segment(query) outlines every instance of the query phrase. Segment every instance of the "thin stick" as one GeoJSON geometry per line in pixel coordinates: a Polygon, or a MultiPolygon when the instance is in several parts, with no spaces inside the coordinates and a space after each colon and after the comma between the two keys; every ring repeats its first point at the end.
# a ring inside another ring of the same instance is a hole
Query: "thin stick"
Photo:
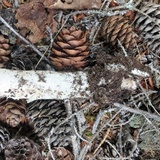
{"type": "Polygon", "coordinates": [[[114,107],[115,106],[122,109],[130,112],[133,113],[145,116],[145,117],[153,119],[157,121],[160,121],[160,117],[154,114],[152,114],[148,112],[138,109],[134,108],[131,108],[125,105],[118,103],[114,103],[114,107]]]}
{"type": "Polygon", "coordinates": [[[52,151],[51,147],[50,143],[51,144],[50,142],[51,136],[54,132],[54,131],[53,127],[51,131],[49,134],[47,139],[47,143],[48,149],[51,155],[52,159],[53,160],[55,160],[55,158],[52,151]]]}
{"type": "MultiPolygon", "coordinates": [[[[111,128],[109,128],[106,133],[104,137],[98,146],[93,153],[93,154],[97,154],[96,153],[100,148],[102,145],[106,140],[109,136],[110,131],[111,133],[111,128]]],[[[114,121],[111,122],[111,126],[112,125],[116,122],[119,117],[120,116],[116,117],[114,121]]]]}
{"type": "MultiPolygon", "coordinates": [[[[121,113],[122,109],[121,109],[115,113],[112,118],[108,121],[94,134],[92,138],[89,142],[90,143],[86,144],[84,148],[85,148],[85,153],[87,153],[90,148],[90,147],[92,143],[95,139],[97,136],[98,138],[100,131],[101,133],[103,129],[107,127],[106,126],[112,122],[116,117],[117,115],[121,113]]],[[[79,157],[80,160],[84,160],[84,153],[82,153],[82,150],[79,157]]]]}
{"type": "Polygon", "coordinates": [[[32,44],[22,36],[16,31],[14,31],[16,30],[12,27],[0,16],[0,21],[7,27],[16,35],[24,42],[28,45],[30,46],[28,47],[31,47],[39,56],[44,57],[42,58],[46,61],[51,65],[51,62],[45,57],[43,53],[42,53],[32,44]]]}

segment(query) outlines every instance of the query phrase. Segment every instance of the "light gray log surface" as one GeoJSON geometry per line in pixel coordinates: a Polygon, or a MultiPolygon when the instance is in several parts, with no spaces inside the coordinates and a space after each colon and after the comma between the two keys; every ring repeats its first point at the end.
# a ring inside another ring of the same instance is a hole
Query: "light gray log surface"
{"type": "Polygon", "coordinates": [[[0,69],[0,75],[1,79],[0,88],[0,96],[2,97],[6,97],[16,99],[25,99],[29,102],[38,99],[57,99],[78,98],[86,98],[90,96],[90,91],[88,90],[89,86],[87,79],[87,74],[84,72],[78,71],[80,72],[66,72],[44,71],[19,71],[3,69],[0,69]]]}

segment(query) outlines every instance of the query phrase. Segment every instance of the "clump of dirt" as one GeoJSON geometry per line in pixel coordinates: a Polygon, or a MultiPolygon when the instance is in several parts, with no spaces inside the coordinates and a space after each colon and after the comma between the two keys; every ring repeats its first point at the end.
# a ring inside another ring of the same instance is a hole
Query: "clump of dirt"
{"type": "Polygon", "coordinates": [[[146,73],[150,76],[150,70],[135,59],[133,58],[127,57],[120,55],[114,56],[107,54],[106,53],[102,51],[101,53],[98,53],[97,57],[97,61],[96,65],[89,69],[88,80],[89,78],[90,89],[93,94],[93,98],[96,103],[103,106],[110,103],[118,102],[122,102],[130,97],[132,93],[136,91],[137,87],[137,85],[135,79],[143,79],[143,77],[133,75],[132,70],[136,69],[142,72],[142,73],[146,73]],[[123,80],[127,80],[126,87],[124,86],[122,87],[123,80]]]}

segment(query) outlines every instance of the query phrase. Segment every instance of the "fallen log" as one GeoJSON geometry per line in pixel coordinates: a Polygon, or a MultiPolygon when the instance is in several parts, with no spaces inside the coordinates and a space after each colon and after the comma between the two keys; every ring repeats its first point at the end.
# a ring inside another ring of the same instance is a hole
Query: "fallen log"
{"type": "MultiPolygon", "coordinates": [[[[110,77],[111,79],[106,79],[107,74],[105,75],[106,71],[100,76],[98,80],[96,76],[89,76],[89,73],[84,71],[68,72],[44,71],[33,71],[35,70],[28,71],[16,70],[0,69],[0,75],[1,79],[0,84],[0,97],[5,97],[15,99],[25,99],[29,102],[40,99],[60,99],[58,100],[77,98],[91,98],[95,93],[93,92],[98,92],[97,87],[105,88],[112,79],[114,79],[118,72],[119,73],[124,72],[124,65],[120,66],[119,64],[107,64],[109,76],[112,74],[109,71],[113,71],[114,74],[110,77]],[[115,69],[118,68],[118,70],[115,69]]],[[[118,93],[119,91],[124,90],[132,91],[136,90],[138,86],[135,79],[131,77],[127,78],[124,77],[123,74],[118,74],[120,75],[119,80],[119,89],[114,91],[118,93]]],[[[129,73],[136,76],[144,77],[148,77],[150,76],[148,72],[133,68],[129,73]]],[[[109,96],[111,93],[108,94],[106,91],[106,96],[109,96]]],[[[109,89],[114,90],[114,86],[109,89]]],[[[117,84],[117,81],[113,82],[117,84]]]]}
{"type": "Polygon", "coordinates": [[[26,71],[14,70],[0,69],[0,75],[1,79],[0,88],[0,96],[15,99],[25,99],[29,102],[38,99],[57,99],[78,98],[88,97],[90,96],[89,85],[87,79],[87,74],[84,72],[79,71],[79,72],[66,72],[44,71],[26,71]]]}

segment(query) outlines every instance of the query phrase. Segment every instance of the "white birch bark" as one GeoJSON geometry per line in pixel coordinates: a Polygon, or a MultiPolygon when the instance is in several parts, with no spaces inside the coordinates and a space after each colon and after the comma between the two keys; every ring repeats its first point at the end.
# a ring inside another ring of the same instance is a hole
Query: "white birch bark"
{"type": "MultiPolygon", "coordinates": [[[[60,100],[76,98],[91,98],[92,94],[89,89],[89,86],[87,72],[78,71],[76,72],[67,72],[45,71],[32,71],[34,70],[28,71],[14,70],[0,69],[0,97],[5,97],[15,99],[26,99],[28,103],[29,102],[40,99],[58,99],[60,100]]],[[[134,78],[130,78],[124,79],[123,77],[121,84],[121,89],[134,90],[138,87],[134,78]]],[[[141,76],[142,77],[148,77],[150,73],[144,72],[143,72],[137,69],[138,70],[131,71],[132,74],[141,76]]]]}
{"type": "Polygon", "coordinates": [[[84,72],[78,71],[80,72],[66,72],[44,71],[20,71],[14,70],[0,69],[0,78],[1,76],[0,85],[0,97],[6,97],[16,99],[26,99],[28,102],[39,99],[61,99],[74,98],[86,98],[90,96],[90,92],[88,88],[89,86],[87,79],[87,74],[84,72]]]}

